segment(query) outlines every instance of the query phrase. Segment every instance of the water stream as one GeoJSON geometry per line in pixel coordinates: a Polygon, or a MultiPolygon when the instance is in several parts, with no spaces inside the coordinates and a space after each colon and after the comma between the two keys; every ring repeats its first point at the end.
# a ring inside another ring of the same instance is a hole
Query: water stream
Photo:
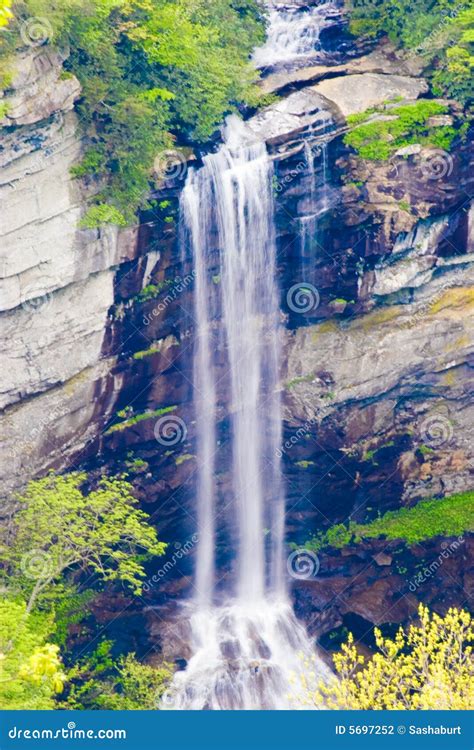
{"type": "MultiPolygon", "coordinates": [[[[294,616],[287,593],[287,573],[284,555],[284,497],[280,465],[281,425],[282,421],[279,386],[280,336],[279,296],[276,281],[276,254],[273,195],[273,166],[264,142],[259,140],[236,115],[227,120],[223,144],[217,153],[205,157],[203,167],[190,173],[182,195],[181,206],[185,229],[184,240],[192,250],[195,273],[194,315],[196,328],[194,363],[194,397],[196,417],[198,478],[197,482],[198,542],[194,600],[188,606],[192,655],[185,670],[177,673],[164,706],[180,709],[264,709],[292,707],[290,674],[301,670],[299,653],[313,654],[312,643],[294,616]],[[216,518],[220,512],[216,484],[218,381],[222,376],[222,359],[229,383],[229,408],[231,416],[231,494],[230,509],[237,532],[235,561],[223,596],[216,567],[216,518]],[[219,267],[218,284],[212,274],[217,262],[219,267]]],[[[321,674],[327,669],[317,661],[321,674]]]]}

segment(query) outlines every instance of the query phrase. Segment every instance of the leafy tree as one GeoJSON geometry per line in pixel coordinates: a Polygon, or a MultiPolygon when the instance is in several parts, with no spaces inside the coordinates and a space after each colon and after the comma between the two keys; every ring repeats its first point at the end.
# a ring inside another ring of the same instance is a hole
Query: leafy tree
{"type": "Polygon", "coordinates": [[[0,602],[0,709],[48,709],[54,707],[54,694],[62,692],[65,676],[59,656],[59,647],[47,641],[53,626],[52,619],[44,614],[27,614],[26,603],[9,599],[0,602]]]}
{"type": "Polygon", "coordinates": [[[369,659],[359,653],[351,635],[338,654],[333,657],[337,675],[329,684],[318,682],[309,662],[305,662],[305,671],[300,677],[300,684],[296,693],[296,701],[304,706],[324,706],[330,709],[387,709],[426,710],[431,709],[464,710],[472,708],[474,700],[474,673],[473,650],[474,630],[470,613],[451,608],[444,617],[429,612],[427,608],[420,604],[419,613],[419,624],[412,624],[406,633],[401,628],[394,639],[384,638],[379,630],[375,629],[376,646],[380,650],[369,659]]]}
{"type": "Polygon", "coordinates": [[[0,39],[0,50],[9,55],[21,41],[20,28],[28,17],[46,17],[51,28],[49,42],[60,47],[68,46],[72,52],[65,67],[79,78],[83,89],[77,112],[87,131],[90,146],[80,170],[73,170],[77,176],[88,175],[98,207],[87,214],[84,226],[98,226],[105,222],[120,224],[134,221],[137,209],[146,207],[154,161],[158,154],[181,142],[207,140],[226,114],[246,102],[256,104],[259,98],[258,89],[253,85],[258,75],[248,59],[251,51],[263,38],[264,28],[259,0],[81,0],[16,0],[14,21],[0,39]]]}
{"type": "Polygon", "coordinates": [[[103,640],[94,652],[72,668],[68,675],[68,693],[61,704],[62,708],[78,710],[90,709],[117,710],[154,710],[158,708],[160,700],[173,674],[171,665],[164,663],[158,667],[139,662],[133,653],[114,660],[111,654],[112,645],[111,641],[103,640]]]}
{"type": "Polygon", "coordinates": [[[426,62],[426,72],[431,77],[436,94],[447,95],[457,98],[464,103],[470,102],[474,97],[473,69],[474,65],[474,11],[471,0],[418,0],[417,4],[409,0],[349,0],[348,4],[351,12],[351,32],[356,35],[361,34],[374,37],[386,33],[394,43],[423,57],[426,62]]]}
{"type": "Polygon", "coordinates": [[[166,545],[158,541],[155,529],[147,523],[148,515],[136,507],[137,501],[128,482],[119,478],[102,478],[95,490],[85,491],[86,474],[76,472],[61,476],[51,474],[44,478],[30,482],[24,494],[18,498],[23,507],[14,517],[13,543],[5,547],[1,555],[14,577],[28,597],[27,613],[31,612],[40,594],[70,569],[81,569],[95,572],[104,580],[122,580],[136,593],[141,592],[141,581],[145,574],[141,561],[151,556],[163,554],[166,545]]]}

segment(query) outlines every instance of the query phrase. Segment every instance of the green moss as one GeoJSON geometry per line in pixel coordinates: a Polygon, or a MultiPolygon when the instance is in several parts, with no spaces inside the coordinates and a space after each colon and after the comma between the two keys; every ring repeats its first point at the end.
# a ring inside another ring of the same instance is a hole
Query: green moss
{"type": "Polygon", "coordinates": [[[418,447],[418,451],[424,456],[430,455],[434,453],[434,449],[433,449],[426,445],[422,445],[418,447]]]}
{"type": "Polygon", "coordinates": [[[316,551],[329,545],[340,549],[350,543],[359,543],[364,539],[384,537],[389,540],[399,539],[409,544],[415,544],[424,540],[439,536],[457,536],[465,532],[474,530],[474,490],[440,499],[423,500],[411,508],[403,508],[385,513],[382,517],[367,524],[359,524],[351,522],[347,525],[339,524],[316,536],[307,543],[307,547],[316,551]]]}
{"type": "Polygon", "coordinates": [[[138,360],[142,360],[153,355],[158,352],[159,352],[160,348],[159,344],[156,343],[151,345],[148,349],[139,351],[133,354],[133,359],[138,360]]]}
{"type": "Polygon", "coordinates": [[[130,459],[125,462],[127,469],[132,472],[141,472],[149,468],[149,464],[142,459],[138,458],[133,458],[135,459],[130,459]]]}
{"type": "Polygon", "coordinates": [[[312,382],[314,379],[314,374],[310,373],[310,374],[303,376],[297,377],[289,381],[284,386],[289,390],[293,389],[296,386],[301,383],[312,382]]]}
{"type": "Polygon", "coordinates": [[[376,451],[377,450],[371,449],[373,450],[369,450],[364,453],[362,459],[364,461],[373,461],[376,451]]]}
{"type": "Polygon", "coordinates": [[[166,279],[156,284],[150,284],[144,287],[142,291],[134,298],[138,303],[142,303],[157,298],[166,288],[174,283],[174,279],[166,279]]]}
{"type": "MultiPolygon", "coordinates": [[[[178,407],[174,405],[151,411],[144,412],[130,417],[121,423],[117,423],[108,428],[105,434],[107,435],[115,432],[122,431],[140,422],[155,418],[173,411],[178,407]]],[[[119,416],[126,413],[124,409],[122,412],[118,412],[119,416]]]]}
{"type": "Polygon", "coordinates": [[[122,227],[127,225],[127,221],[124,216],[123,213],[113,206],[108,204],[98,204],[90,207],[79,223],[79,227],[83,229],[95,229],[105,225],[110,224],[122,227]]]}
{"type": "Polygon", "coordinates": [[[196,457],[192,454],[182,454],[176,458],[175,461],[175,465],[178,466],[184,463],[185,462],[195,458],[196,457]]]}
{"type": "Polygon", "coordinates": [[[369,109],[365,112],[347,117],[348,124],[356,126],[344,136],[344,143],[354,149],[361,158],[368,160],[387,160],[399,149],[410,145],[419,144],[445,150],[449,149],[457,131],[452,126],[431,127],[427,124],[430,117],[448,112],[447,106],[431,100],[422,100],[414,103],[388,109],[387,114],[396,119],[385,120],[381,119],[367,122],[371,116],[384,110],[383,108],[369,109]]]}

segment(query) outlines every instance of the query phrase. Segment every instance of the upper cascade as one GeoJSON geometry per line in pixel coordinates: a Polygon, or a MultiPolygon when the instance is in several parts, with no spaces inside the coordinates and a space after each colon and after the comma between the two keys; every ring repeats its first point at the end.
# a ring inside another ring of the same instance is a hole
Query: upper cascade
{"type": "Polygon", "coordinates": [[[303,66],[313,62],[325,59],[325,53],[321,46],[320,35],[322,30],[331,26],[340,21],[341,13],[340,5],[336,0],[332,0],[308,7],[308,3],[303,4],[293,0],[293,2],[281,2],[281,0],[269,0],[268,5],[268,20],[267,39],[265,44],[254,52],[253,59],[256,66],[261,69],[274,69],[278,67],[289,68],[303,66]]]}

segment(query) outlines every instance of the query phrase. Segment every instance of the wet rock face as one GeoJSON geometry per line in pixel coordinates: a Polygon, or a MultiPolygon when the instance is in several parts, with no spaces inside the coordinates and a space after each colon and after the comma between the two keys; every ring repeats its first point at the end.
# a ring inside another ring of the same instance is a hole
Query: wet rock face
{"type": "Polygon", "coordinates": [[[332,638],[337,637],[337,630],[343,626],[352,630],[361,641],[371,646],[373,625],[386,626],[406,622],[415,615],[420,601],[436,611],[445,611],[452,606],[461,606],[471,594],[474,585],[473,554],[473,539],[467,535],[443,541],[437,539],[407,548],[398,542],[370,541],[356,547],[321,555],[318,576],[312,580],[296,582],[294,590],[296,613],[307,622],[310,632],[316,636],[322,646],[333,648],[332,638]]]}

